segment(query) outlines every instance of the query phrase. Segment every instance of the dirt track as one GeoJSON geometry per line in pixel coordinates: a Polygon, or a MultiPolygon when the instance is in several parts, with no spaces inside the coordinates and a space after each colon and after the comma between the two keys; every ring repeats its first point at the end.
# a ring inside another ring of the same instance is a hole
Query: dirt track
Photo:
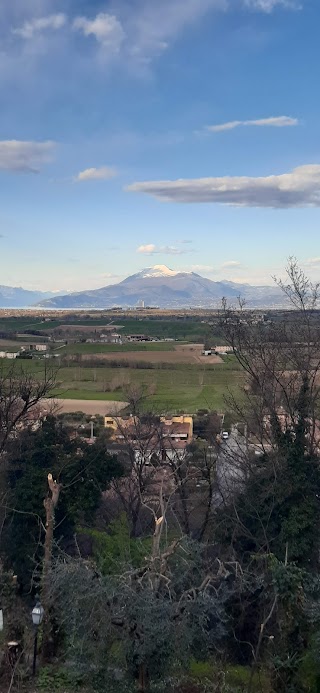
{"type": "Polygon", "coordinates": [[[52,407],[54,411],[57,409],[57,413],[71,413],[76,411],[80,411],[92,416],[96,414],[105,415],[110,415],[118,413],[126,406],[126,402],[113,401],[95,400],[56,399],[45,400],[51,410],[52,407]]]}

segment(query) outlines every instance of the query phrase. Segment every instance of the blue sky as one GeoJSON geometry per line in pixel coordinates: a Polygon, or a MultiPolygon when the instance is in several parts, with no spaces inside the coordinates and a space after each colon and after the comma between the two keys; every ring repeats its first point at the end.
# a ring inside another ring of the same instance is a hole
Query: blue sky
{"type": "Polygon", "coordinates": [[[320,143],[319,40],[320,4],[316,0],[106,0],[11,0],[0,5],[0,283],[47,290],[80,290],[114,283],[144,267],[163,263],[174,269],[193,270],[212,278],[271,284],[271,275],[280,275],[289,255],[295,255],[313,279],[320,278],[320,143]]]}

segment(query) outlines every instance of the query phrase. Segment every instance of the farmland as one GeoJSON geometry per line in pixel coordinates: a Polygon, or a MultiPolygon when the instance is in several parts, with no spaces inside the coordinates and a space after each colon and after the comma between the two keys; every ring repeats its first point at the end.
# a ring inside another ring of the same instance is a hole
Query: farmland
{"type": "MultiPolygon", "coordinates": [[[[64,333],[68,327],[71,332],[79,327],[98,332],[109,326],[120,329],[121,335],[142,334],[153,338],[164,339],[168,338],[182,341],[203,342],[206,336],[213,332],[211,323],[213,319],[218,323],[218,317],[207,312],[197,311],[193,312],[187,311],[176,313],[167,311],[155,312],[141,315],[141,313],[132,311],[128,313],[122,311],[120,314],[112,311],[107,311],[93,315],[69,313],[59,313],[47,316],[35,314],[25,311],[18,314],[8,316],[0,311],[0,331],[19,333],[27,331],[49,335],[53,331],[59,332],[59,328],[64,333]]],[[[215,339],[219,343],[219,329],[215,328],[215,339]]]]}
{"type": "Polygon", "coordinates": [[[237,392],[242,378],[242,374],[234,356],[222,358],[214,355],[207,357],[202,356],[203,343],[211,334],[212,343],[220,344],[219,329],[209,325],[210,315],[205,321],[198,315],[177,316],[168,314],[141,318],[138,313],[129,315],[113,316],[112,325],[123,337],[123,344],[87,342],[88,330],[98,337],[110,321],[110,316],[84,317],[56,315],[49,319],[25,315],[16,317],[0,318],[0,329],[8,335],[1,340],[11,352],[17,350],[25,343],[17,334],[35,331],[37,336],[28,338],[32,342],[44,335],[49,336],[50,351],[54,357],[44,361],[40,357],[29,360],[9,362],[5,359],[0,364],[0,368],[14,368],[17,374],[22,370],[41,379],[45,368],[56,370],[56,387],[53,394],[59,398],[74,402],[74,409],[78,409],[82,401],[99,403],[99,412],[104,402],[126,402],[130,389],[139,387],[145,396],[144,407],[157,413],[194,412],[201,408],[222,410],[225,406],[225,396],[228,391],[237,392]],[[141,334],[160,341],[136,343],[126,341],[126,335],[141,334]],[[79,334],[84,327],[82,340],[79,334]]]}
{"type": "MultiPolygon", "coordinates": [[[[104,364],[99,367],[89,367],[78,365],[61,366],[56,372],[57,384],[54,393],[55,397],[78,400],[85,400],[126,401],[128,392],[132,386],[139,386],[146,395],[145,408],[158,413],[163,412],[173,413],[180,411],[194,412],[201,408],[214,409],[220,409],[224,407],[224,398],[228,390],[237,391],[242,375],[236,363],[231,358],[215,366],[201,367],[195,365],[178,363],[165,368],[108,367],[104,364]]],[[[44,365],[43,361],[26,361],[22,364],[15,362],[14,366],[18,373],[21,368],[37,378],[43,377],[44,365]]],[[[75,410],[78,408],[75,401],[75,410]]]]}
{"type": "Polygon", "coordinates": [[[152,342],[148,343],[125,343],[121,345],[113,344],[94,344],[82,343],[70,344],[61,348],[61,354],[90,354],[88,355],[97,354],[106,354],[138,352],[140,353],[151,352],[169,352],[174,350],[174,344],[165,342],[152,342]]]}

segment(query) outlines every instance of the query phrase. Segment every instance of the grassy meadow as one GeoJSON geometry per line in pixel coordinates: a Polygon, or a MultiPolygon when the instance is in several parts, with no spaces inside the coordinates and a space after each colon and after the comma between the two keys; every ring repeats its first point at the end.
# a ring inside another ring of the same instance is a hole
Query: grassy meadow
{"type": "MultiPolygon", "coordinates": [[[[223,409],[225,396],[229,390],[236,393],[242,377],[242,373],[233,359],[229,359],[225,362],[208,367],[186,364],[177,364],[173,366],[147,368],[125,367],[109,367],[105,365],[94,368],[72,363],[59,367],[54,363],[57,384],[53,394],[58,398],[115,401],[126,401],[128,389],[134,385],[139,385],[146,394],[145,408],[158,412],[174,413],[180,411],[196,412],[199,408],[214,409],[223,409]]],[[[50,372],[52,361],[33,360],[14,362],[3,361],[3,367],[9,368],[14,367],[17,373],[29,372],[39,379],[43,377],[45,368],[50,372]]]]}
{"type": "MultiPolygon", "coordinates": [[[[209,324],[196,317],[187,315],[164,318],[158,316],[142,317],[138,314],[134,317],[119,314],[115,315],[110,314],[100,317],[88,319],[84,316],[62,315],[58,318],[55,317],[51,320],[45,320],[41,317],[26,314],[18,317],[0,317],[0,331],[23,333],[26,330],[35,330],[50,334],[51,330],[58,329],[63,325],[69,325],[73,327],[81,326],[87,328],[91,327],[99,333],[99,329],[111,324],[125,336],[132,334],[141,334],[162,339],[169,338],[181,341],[203,341],[210,332],[212,333],[212,328],[209,324]]],[[[217,334],[213,339],[221,343],[217,334]]]]}
{"type": "Polygon", "coordinates": [[[91,355],[99,354],[140,352],[168,352],[174,350],[174,343],[162,342],[151,342],[149,343],[125,343],[121,345],[115,344],[93,344],[83,343],[69,344],[59,349],[59,353],[72,355],[73,354],[93,354],[91,355]]]}

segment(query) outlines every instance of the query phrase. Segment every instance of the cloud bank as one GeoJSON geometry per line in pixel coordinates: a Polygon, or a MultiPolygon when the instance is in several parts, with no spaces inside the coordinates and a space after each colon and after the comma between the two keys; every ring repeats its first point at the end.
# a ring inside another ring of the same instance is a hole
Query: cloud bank
{"type": "Polygon", "coordinates": [[[62,28],[70,33],[76,32],[85,40],[95,40],[100,62],[102,57],[106,63],[110,57],[112,63],[117,57],[127,69],[147,67],[153,60],[162,54],[188,29],[192,30],[196,23],[202,20],[211,13],[232,12],[233,8],[240,5],[243,10],[247,9],[268,14],[277,8],[292,9],[299,7],[298,0],[227,0],[160,0],[137,0],[131,3],[119,0],[114,6],[117,10],[112,13],[102,12],[77,15],[77,2],[71,3],[76,12],[67,14],[50,12],[54,7],[53,0],[39,0],[33,3],[20,0],[10,0],[4,14],[5,19],[10,21],[5,30],[29,42],[33,39],[40,38],[49,31],[57,33],[62,28]],[[25,18],[27,11],[27,18],[20,26],[15,24],[18,16],[25,18]],[[37,16],[39,8],[43,14],[37,16]]]}
{"type": "Polygon", "coordinates": [[[318,268],[320,265],[320,257],[312,257],[314,258],[310,258],[303,264],[307,267],[314,268],[318,268]]]}
{"type": "Polygon", "coordinates": [[[136,182],[125,188],[129,191],[149,194],[163,201],[181,203],[216,203],[248,207],[277,208],[320,207],[320,165],[311,164],[298,167],[288,173],[263,177],[217,177],[189,180],[136,182]]]}
{"type": "Polygon", "coordinates": [[[207,126],[205,131],[214,132],[220,132],[227,131],[235,129],[239,127],[248,127],[252,126],[261,127],[275,127],[279,128],[297,126],[299,123],[298,119],[287,116],[280,116],[276,117],[271,117],[262,119],[252,120],[245,120],[243,121],[237,120],[215,125],[207,126]]]}
{"type": "Polygon", "coordinates": [[[10,140],[0,141],[0,169],[15,172],[39,172],[42,165],[48,163],[52,160],[55,143],[50,141],[41,142],[10,140]]]}

